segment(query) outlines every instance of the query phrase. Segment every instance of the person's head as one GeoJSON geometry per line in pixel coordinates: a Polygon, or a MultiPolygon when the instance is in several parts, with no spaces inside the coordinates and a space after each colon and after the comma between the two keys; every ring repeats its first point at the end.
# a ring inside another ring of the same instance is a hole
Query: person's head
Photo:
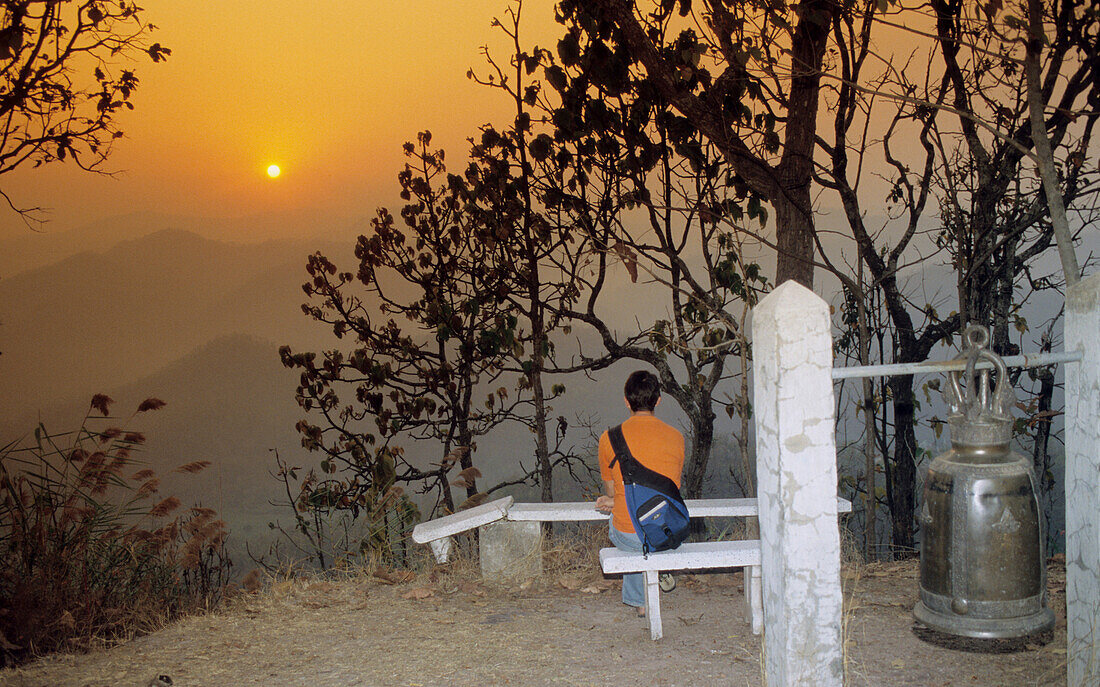
{"type": "Polygon", "coordinates": [[[624,395],[631,412],[648,411],[653,412],[660,398],[660,386],[658,378],[651,372],[644,370],[639,370],[629,376],[624,387],[624,395]]]}

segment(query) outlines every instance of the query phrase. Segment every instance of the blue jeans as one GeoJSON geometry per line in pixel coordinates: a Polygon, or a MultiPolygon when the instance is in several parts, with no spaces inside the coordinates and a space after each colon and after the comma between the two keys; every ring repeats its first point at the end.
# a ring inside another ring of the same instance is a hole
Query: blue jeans
{"type": "MultiPolygon", "coordinates": [[[[641,607],[646,605],[644,578],[642,573],[623,574],[622,597],[623,603],[634,607],[641,607]]],[[[636,533],[627,533],[619,531],[609,520],[609,537],[613,545],[620,549],[631,552],[641,553],[643,549],[641,540],[636,533]]]]}

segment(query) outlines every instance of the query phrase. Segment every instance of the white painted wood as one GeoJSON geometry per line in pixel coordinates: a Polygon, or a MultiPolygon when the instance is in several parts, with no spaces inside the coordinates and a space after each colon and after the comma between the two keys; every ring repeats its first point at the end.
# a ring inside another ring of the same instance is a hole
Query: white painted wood
{"type": "Polygon", "coordinates": [[[647,570],[643,572],[647,606],[647,619],[649,624],[651,639],[655,641],[659,639],[663,636],[659,599],[660,595],[659,582],[659,572],[655,570],[647,570]]]}
{"type": "Polygon", "coordinates": [[[832,385],[832,342],[828,303],[797,282],[786,281],[764,297],[752,313],[753,378],[759,511],[764,611],[764,673],[768,687],[840,687],[845,683],[841,632],[842,600],[840,577],[840,548],[836,494],[835,401],[832,385]]]}
{"type": "Polygon", "coordinates": [[[449,515],[419,524],[414,527],[412,535],[413,541],[422,544],[446,537],[493,522],[503,519],[507,513],[514,500],[510,495],[500,499],[449,515]]]}
{"type": "Polygon", "coordinates": [[[453,538],[449,536],[429,541],[435,559],[438,563],[442,564],[447,562],[449,558],[449,554],[453,545],[453,538]]]}
{"type": "MultiPolygon", "coordinates": [[[[514,503],[510,496],[474,508],[416,525],[411,536],[415,542],[430,544],[436,561],[443,564],[447,561],[453,544],[453,535],[504,519],[517,522],[546,521],[605,521],[609,516],[596,510],[593,502],[514,503]]],[[[758,515],[758,499],[748,498],[735,499],[690,499],[686,501],[691,517],[749,517],[758,515]]],[[[844,499],[837,499],[837,509],[841,512],[851,512],[851,503],[844,499]]],[[[483,565],[483,573],[492,573],[496,568],[487,571],[483,565]]]]}
{"type": "Polygon", "coordinates": [[[761,566],[749,566],[744,569],[743,577],[744,581],[744,590],[746,598],[747,620],[751,623],[752,633],[759,636],[763,630],[763,606],[761,566]]]}
{"type": "Polygon", "coordinates": [[[1065,350],[1082,353],[1081,363],[1067,367],[1065,374],[1065,471],[1066,515],[1067,686],[1072,687],[1094,687],[1100,683],[1100,451],[1100,326],[1100,274],[1094,274],[1069,288],[1067,294],[1065,326],[1065,350]]]}
{"type": "MultiPolygon", "coordinates": [[[[758,516],[758,499],[753,498],[729,499],[689,499],[685,500],[690,517],[741,517],[758,516]]],[[[852,506],[851,502],[842,498],[837,498],[837,511],[846,513],[851,512],[852,506]]]]}
{"type": "MultiPolygon", "coordinates": [[[[515,503],[507,510],[506,519],[514,521],[598,521],[607,519],[608,515],[595,510],[593,501],[579,502],[525,503],[515,503]]],[[[685,499],[690,517],[749,517],[758,515],[758,503],[756,498],[731,498],[729,499],[685,499]]],[[[850,512],[852,507],[848,500],[837,498],[837,508],[839,512],[850,512]]]]}
{"type": "Polygon", "coordinates": [[[749,607],[748,619],[751,623],[753,634],[759,635],[763,628],[762,599],[760,593],[760,542],[756,540],[714,542],[692,542],[683,544],[677,549],[645,555],[612,547],[601,549],[600,554],[601,567],[607,573],[622,573],[643,572],[646,595],[646,609],[652,640],[660,639],[662,635],[660,608],[659,576],[662,571],[738,567],[744,567],[744,583],[747,603],[749,607]]]}
{"type": "Polygon", "coordinates": [[[640,572],[648,570],[661,571],[749,566],[760,564],[760,542],[756,540],[740,540],[736,541],[704,542],[688,542],[673,550],[651,553],[647,557],[640,553],[629,552],[613,547],[600,549],[600,560],[603,571],[607,573],[621,573],[640,572]]]}
{"type": "Polygon", "coordinates": [[[608,519],[608,514],[599,512],[595,508],[594,501],[578,502],[524,503],[517,503],[508,509],[507,519],[514,521],[596,521],[608,519]]]}

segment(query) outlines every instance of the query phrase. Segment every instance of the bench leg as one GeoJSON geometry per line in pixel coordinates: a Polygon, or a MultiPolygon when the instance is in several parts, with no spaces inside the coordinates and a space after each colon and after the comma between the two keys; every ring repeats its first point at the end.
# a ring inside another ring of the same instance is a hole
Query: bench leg
{"type": "Polygon", "coordinates": [[[453,542],[452,537],[448,536],[443,538],[434,540],[429,543],[432,551],[437,562],[441,564],[447,563],[453,542]]]}
{"type": "Polygon", "coordinates": [[[660,615],[659,599],[660,595],[659,582],[659,571],[648,570],[644,572],[644,577],[646,597],[646,610],[652,640],[659,640],[662,636],[662,625],[660,615]]]}
{"type": "Polygon", "coordinates": [[[745,597],[747,609],[747,619],[751,624],[751,630],[754,635],[760,635],[763,628],[763,612],[761,566],[746,566],[743,571],[745,597]]]}

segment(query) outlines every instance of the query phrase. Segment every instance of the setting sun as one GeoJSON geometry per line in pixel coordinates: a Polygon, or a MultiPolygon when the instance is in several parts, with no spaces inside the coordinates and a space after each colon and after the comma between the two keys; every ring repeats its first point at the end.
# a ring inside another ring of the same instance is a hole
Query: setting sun
{"type": "Polygon", "coordinates": [[[267,169],[267,173],[269,177],[274,178],[278,177],[281,173],[280,166],[272,164],[267,169]]]}

